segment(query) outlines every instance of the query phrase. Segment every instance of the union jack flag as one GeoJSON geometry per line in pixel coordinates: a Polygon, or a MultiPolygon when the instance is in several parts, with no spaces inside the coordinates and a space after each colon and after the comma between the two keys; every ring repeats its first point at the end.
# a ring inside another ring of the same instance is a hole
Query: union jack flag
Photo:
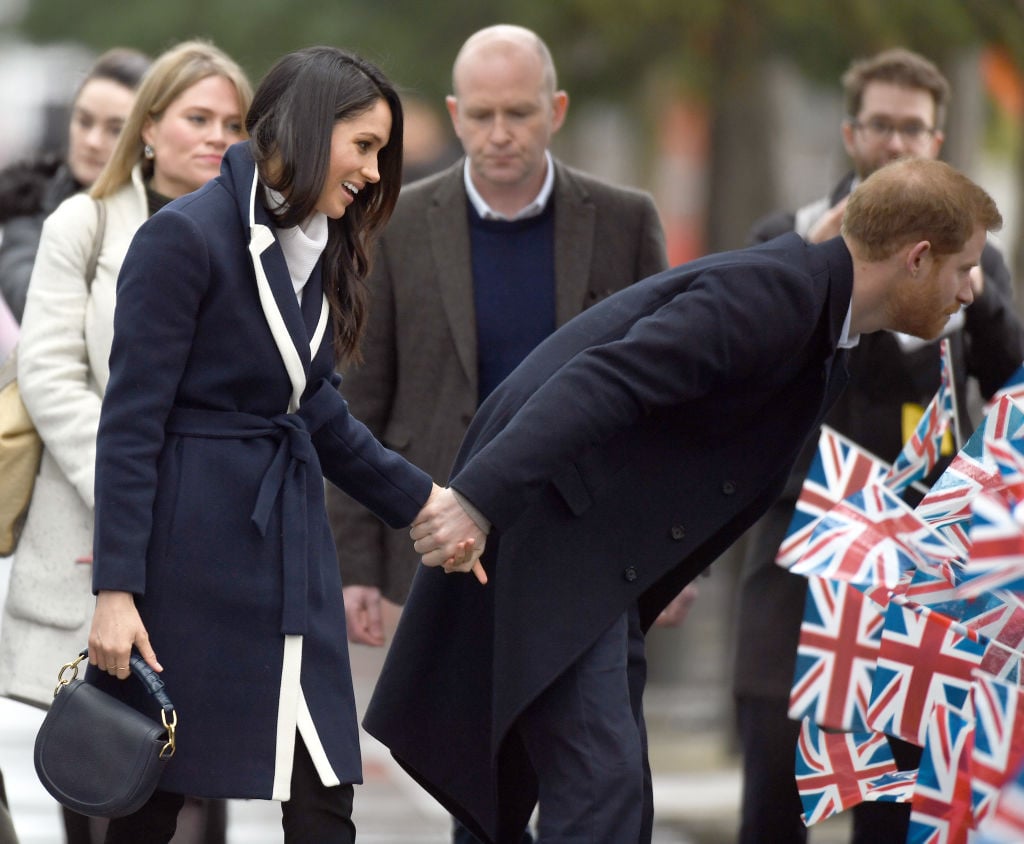
{"type": "Polygon", "coordinates": [[[867,731],[866,715],[884,620],[883,610],[856,589],[842,581],[809,577],[788,714],[794,721],[809,716],[820,726],[847,731],[867,731]]]}
{"type": "Polygon", "coordinates": [[[985,442],[986,452],[997,466],[1002,483],[1002,492],[1008,496],[1014,504],[1021,502],[1024,498],[1024,438],[1018,437],[1007,438],[1003,437],[997,438],[986,437],[985,442]]]}
{"type": "Polygon", "coordinates": [[[822,426],[816,454],[804,481],[786,536],[777,552],[776,563],[787,569],[797,562],[819,519],[840,501],[872,482],[881,480],[889,470],[889,465],[828,426],[822,426]]]}
{"type": "MultiPolygon", "coordinates": [[[[980,596],[976,598],[965,598],[949,578],[930,570],[918,569],[908,582],[899,584],[892,592],[907,603],[927,607],[945,616],[972,626],[971,621],[974,617],[992,612],[995,606],[1006,606],[991,596],[980,596]]],[[[988,617],[983,623],[995,622],[996,618],[988,617]]]]}
{"type": "Polygon", "coordinates": [[[864,786],[864,802],[888,802],[907,803],[911,802],[915,788],[918,774],[918,770],[897,770],[897,771],[867,782],[864,786]]]}
{"type": "Polygon", "coordinates": [[[965,559],[970,554],[970,543],[967,534],[967,524],[970,518],[970,503],[979,490],[998,488],[1001,482],[998,467],[986,453],[985,444],[986,436],[992,439],[1012,437],[1024,426],[1024,412],[1008,397],[1004,397],[993,405],[992,409],[919,504],[915,511],[926,522],[940,532],[965,559]]]}
{"type": "Polygon", "coordinates": [[[873,484],[838,503],[820,520],[799,561],[790,569],[793,573],[843,579],[855,585],[867,587],[879,585],[892,589],[919,567],[926,567],[928,563],[919,551],[920,543],[910,540],[917,537],[924,544],[932,530],[896,495],[881,485],[873,484]]]}
{"type": "Polygon", "coordinates": [[[937,705],[934,710],[927,726],[927,734],[912,803],[912,813],[907,838],[908,844],[967,844],[969,832],[974,825],[971,807],[971,788],[969,768],[973,739],[973,725],[970,716],[944,705],[937,705]]]}
{"type": "Polygon", "coordinates": [[[1002,789],[1011,782],[1024,761],[1024,705],[1021,689],[979,672],[973,688],[973,707],[975,715],[975,732],[970,769],[973,811],[976,819],[981,819],[991,812],[1002,789]]]}
{"type": "Polygon", "coordinates": [[[1024,770],[1018,772],[997,796],[994,809],[989,811],[979,824],[979,833],[984,844],[1019,844],[1024,838],[1024,770]]]}
{"type": "MultiPolygon", "coordinates": [[[[906,536],[907,543],[915,550],[918,571],[941,578],[951,584],[959,582],[961,571],[964,565],[964,560],[959,550],[955,547],[938,531],[934,529],[926,522],[922,520],[920,529],[906,536]]],[[[915,510],[915,517],[920,519],[920,515],[915,510]]]]}
{"type": "Polygon", "coordinates": [[[985,405],[984,413],[989,413],[992,408],[1003,398],[1009,398],[1020,402],[1024,405],[1024,364],[1022,364],[1010,377],[999,390],[998,389],[989,402],[985,405]]]}
{"type": "Polygon", "coordinates": [[[980,490],[971,501],[972,516],[969,527],[969,536],[972,548],[970,559],[963,567],[960,588],[963,595],[971,597],[999,590],[1024,593],[1024,532],[1010,508],[1010,504],[1003,495],[987,490],[980,490]]]}
{"type": "Polygon", "coordinates": [[[809,719],[804,718],[796,750],[796,781],[804,811],[802,817],[807,827],[862,802],[869,783],[897,770],[886,736],[875,733],[831,733],[823,731],[809,719]]]}
{"type": "Polygon", "coordinates": [[[955,390],[952,377],[949,339],[942,339],[940,346],[940,386],[925,410],[914,433],[904,446],[883,482],[888,487],[899,494],[912,483],[926,477],[937,464],[941,456],[942,441],[956,415],[955,390]]]}
{"type": "Polygon", "coordinates": [[[989,607],[985,611],[964,619],[965,626],[979,634],[980,640],[987,643],[980,670],[1013,685],[1019,685],[1021,681],[1020,665],[1024,654],[1024,604],[1020,596],[1006,593],[989,593],[974,600],[977,604],[987,603],[989,607]]]}
{"type": "Polygon", "coordinates": [[[929,718],[936,705],[942,704],[961,710],[968,705],[973,670],[981,664],[985,646],[977,640],[977,635],[962,625],[924,607],[907,606],[894,599],[887,608],[867,716],[868,726],[874,730],[888,733],[920,746],[924,745],[929,718]]]}

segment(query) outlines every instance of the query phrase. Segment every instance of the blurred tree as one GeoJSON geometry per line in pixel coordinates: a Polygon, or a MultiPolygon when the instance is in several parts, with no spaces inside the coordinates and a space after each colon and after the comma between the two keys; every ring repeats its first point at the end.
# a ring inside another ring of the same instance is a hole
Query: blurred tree
{"type": "MultiPolygon", "coordinates": [[[[377,3],[339,3],[326,0],[180,0],[174,3],[126,3],[121,0],[32,0],[20,28],[28,38],[41,41],[78,40],[98,50],[123,42],[156,53],[183,37],[207,36],[237,59],[256,80],[282,52],[315,43],[341,44],[375,60],[401,85],[440,107],[448,88],[451,61],[464,38],[475,29],[499,21],[517,22],[543,33],[556,57],[561,81],[578,104],[594,97],[619,101],[651,142],[636,155],[651,158],[658,105],[643,96],[644,92],[674,90],[705,105],[710,117],[707,249],[738,246],[753,219],[776,205],[773,145],[777,138],[764,69],[771,58],[788,57],[808,76],[833,86],[851,59],[898,43],[920,51],[946,67],[965,50],[986,42],[1001,44],[1024,70],[1024,0],[744,0],[485,0],[389,0],[377,3]]],[[[1018,179],[1024,200],[1024,151],[1018,179]]],[[[1024,249],[1024,236],[1013,239],[1024,249]]]]}
{"type": "Polygon", "coordinates": [[[765,66],[773,57],[788,57],[810,78],[837,86],[840,75],[852,59],[896,44],[918,50],[945,67],[961,52],[984,41],[1004,43],[1018,55],[1018,67],[1024,68],[1023,0],[834,0],[828,4],[813,0],[635,0],[567,0],[573,14],[580,19],[578,40],[604,44],[600,62],[591,66],[590,83],[605,90],[637,83],[637,67],[646,75],[668,73],[680,81],[682,91],[707,103],[711,127],[708,198],[707,249],[718,250],[741,244],[753,219],[777,205],[773,171],[775,130],[765,66]]]}

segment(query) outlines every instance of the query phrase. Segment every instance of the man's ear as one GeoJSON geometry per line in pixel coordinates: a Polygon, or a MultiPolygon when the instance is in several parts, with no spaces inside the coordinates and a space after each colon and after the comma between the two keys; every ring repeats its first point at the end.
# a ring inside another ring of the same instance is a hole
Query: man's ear
{"type": "Polygon", "coordinates": [[[459,133],[458,106],[457,98],[453,95],[448,95],[445,99],[446,108],[452,122],[454,132],[458,137],[459,133]]]}
{"type": "Polygon", "coordinates": [[[931,247],[930,242],[925,240],[915,244],[908,250],[906,260],[906,268],[912,277],[916,277],[921,269],[925,261],[931,258],[931,247]]]}
{"type": "Polygon", "coordinates": [[[552,108],[553,112],[552,119],[552,133],[557,132],[563,124],[566,116],[569,104],[569,95],[563,90],[559,90],[554,93],[552,101],[552,108]]]}

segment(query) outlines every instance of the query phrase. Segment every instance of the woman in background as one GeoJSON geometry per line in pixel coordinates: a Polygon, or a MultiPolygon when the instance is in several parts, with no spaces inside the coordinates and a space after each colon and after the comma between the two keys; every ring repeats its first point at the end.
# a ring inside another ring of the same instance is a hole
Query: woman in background
{"type": "Polygon", "coordinates": [[[113,48],[99,57],[84,77],[72,99],[66,156],[43,154],[33,161],[14,163],[0,172],[0,224],[4,229],[0,244],[0,291],[16,320],[21,321],[30,276],[38,247],[43,221],[64,199],[92,185],[109,158],[132,105],[137,85],[150,63],[149,57],[131,48],[113,48]]]}
{"type": "MultiPolygon", "coordinates": [[[[15,345],[24,308],[26,294],[44,220],[64,199],[92,185],[108,159],[133,102],[137,85],[150,63],[149,57],[134,49],[118,47],[105,52],[91,66],[78,86],[71,101],[66,154],[44,153],[29,161],[16,162],[0,171],[0,225],[3,229],[0,245],[0,359],[5,359],[15,345]]],[[[68,844],[90,844],[87,820],[66,811],[64,817],[68,844]]],[[[3,787],[0,778],[0,842],[5,842],[3,787]]],[[[4,684],[0,668],[0,688],[4,684]]]]}
{"type": "Polygon", "coordinates": [[[144,78],[107,165],[95,181],[89,195],[79,194],[64,201],[44,223],[23,317],[18,352],[19,389],[44,444],[44,454],[24,530],[14,560],[0,635],[0,693],[45,707],[52,701],[55,671],[85,646],[94,602],[91,586],[96,438],[102,396],[108,381],[108,361],[113,331],[116,280],[129,245],[138,228],[166,202],[197,189],[218,174],[226,148],[244,137],[244,118],[251,99],[251,85],[238,65],[209,42],[189,41],[172,48],[157,58],[144,78]],[[97,242],[99,247],[94,279],[89,284],[87,264],[97,242]],[[100,232],[98,206],[105,209],[105,224],[100,232]]]}

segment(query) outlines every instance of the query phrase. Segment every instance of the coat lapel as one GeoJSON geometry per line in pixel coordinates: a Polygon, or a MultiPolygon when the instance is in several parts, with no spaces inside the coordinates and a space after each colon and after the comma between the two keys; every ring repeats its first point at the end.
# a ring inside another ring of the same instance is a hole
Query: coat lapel
{"type": "Polygon", "coordinates": [[[435,274],[458,357],[475,394],[477,389],[478,375],[476,323],[471,265],[467,202],[463,178],[463,166],[461,162],[449,170],[448,178],[443,179],[433,197],[427,212],[435,274]]]}
{"type": "Polygon", "coordinates": [[[588,194],[563,165],[555,161],[555,182],[553,195],[555,203],[555,237],[556,325],[561,326],[583,310],[588,289],[593,247],[596,209],[588,194]]]}
{"type": "Polygon", "coordinates": [[[258,199],[259,182],[256,168],[249,154],[247,145],[239,145],[228,152],[228,163],[235,178],[236,196],[250,233],[249,252],[253,265],[261,306],[291,383],[292,390],[288,411],[295,412],[305,388],[311,360],[326,332],[328,305],[323,293],[319,264],[303,297],[308,308],[300,310],[281,247],[274,233],[274,227],[269,214],[258,199]],[[240,164],[240,173],[233,172],[240,164]]]}

